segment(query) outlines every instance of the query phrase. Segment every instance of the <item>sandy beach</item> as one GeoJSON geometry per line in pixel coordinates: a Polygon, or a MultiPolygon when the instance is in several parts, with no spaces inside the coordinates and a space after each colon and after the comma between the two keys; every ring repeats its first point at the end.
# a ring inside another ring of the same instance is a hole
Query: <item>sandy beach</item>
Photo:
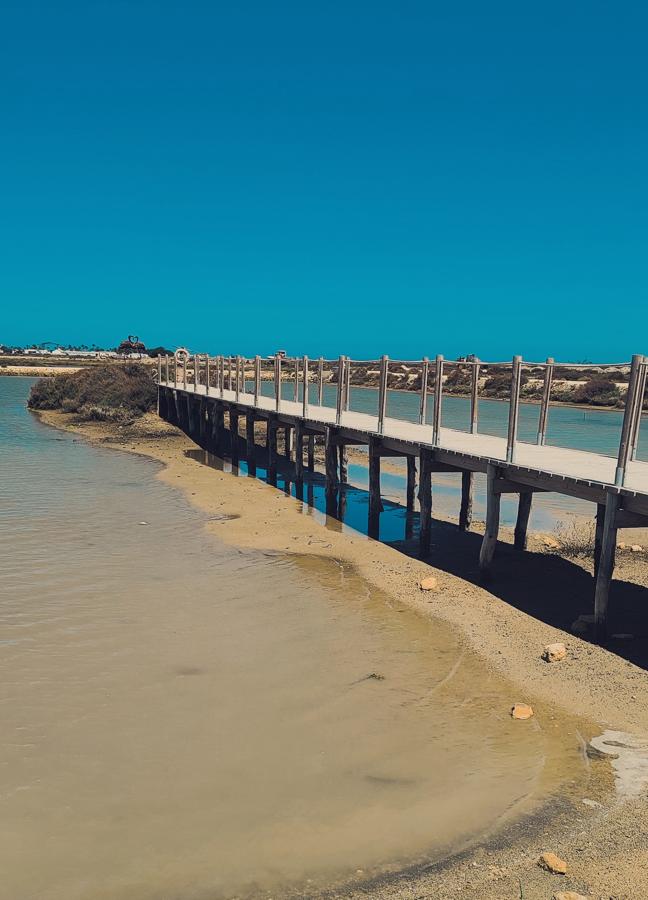
{"type": "MultiPolygon", "coordinates": [[[[228,544],[291,554],[308,554],[342,561],[397,603],[405,604],[423,616],[447,622],[487,665],[513,682],[516,692],[510,701],[533,704],[540,727],[550,727],[549,709],[557,708],[597,723],[601,729],[632,735],[624,740],[639,748],[648,747],[647,654],[636,609],[633,639],[618,638],[605,650],[566,630],[566,624],[591,611],[591,561],[566,559],[546,545],[541,535],[531,535],[528,553],[516,555],[510,547],[501,547],[496,574],[488,589],[475,582],[479,524],[470,535],[460,535],[452,525],[440,523],[431,566],[383,544],[323,523],[305,513],[301,503],[254,478],[239,478],[204,465],[186,454],[196,446],[176,429],[149,414],[116,436],[103,425],[77,425],[64,413],[39,413],[43,422],[73,431],[96,443],[152,457],[164,465],[158,477],[181,491],[210,518],[207,528],[228,544]],[[540,659],[545,644],[562,640],[569,650],[566,660],[551,665],[540,659]],[[437,578],[436,590],[422,592],[418,582],[429,574],[437,578]]],[[[634,789],[615,794],[610,759],[591,759],[591,792],[575,805],[560,796],[550,796],[543,811],[494,833],[479,847],[434,868],[387,874],[378,881],[329,891],[328,897],[424,898],[461,898],[492,900],[551,898],[556,892],[571,890],[592,898],[639,900],[648,896],[648,808],[639,794],[644,774],[639,763],[627,778],[634,789]],[[550,874],[536,864],[540,853],[551,849],[569,863],[567,875],[550,874]]],[[[616,575],[621,584],[620,609],[631,611],[642,600],[648,579],[648,565],[642,554],[620,553],[616,575]]],[[[643,758],[640,749],[632,759],[643,758]]]]}

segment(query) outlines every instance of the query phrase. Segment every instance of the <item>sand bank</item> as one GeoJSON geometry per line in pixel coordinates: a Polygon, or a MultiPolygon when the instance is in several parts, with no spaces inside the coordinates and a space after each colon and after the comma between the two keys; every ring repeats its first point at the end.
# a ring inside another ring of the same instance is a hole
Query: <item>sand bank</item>
{"type": "MultiPolygon", "coordinates": [[[[471,553],[451,565],[434,568],[364,536],[321,524],[297,501],[253,478],[239,478],[205,466],[185,454],[196,446],[178,431],[150,415],[116,437],[100,425],[75,426],[66,415],[41,412],[42,421],[73,430],[101,444],[146,455],[165,464],[158,477],[179,488],[210,518],[207,527],[226,543],[280,552],[323,556],[351,563],[363,579],[425,616],[448,621],[488,665],[514,682],[517,694],[510,699],[535,703],[540,720],[544,704],[600,723],[601,728],[648,736],[648,680],[641,644],[633,645],[638,664],[632,661],[621,638],[616,653],[591,644],[551,624],[558,619],[555,608],[569,602],[562,580],[586,579],[589,562],[574,563],[547,552],[537,537],[528,554],[504,553],[507,566],[500,571],[506,592],[495,581],[489,590],[471,582],[476,562],[471,553]],[[536,588],[533,572],[556,570],[554,591],[546,590],[545,603],[530,615],[523,597],[536,588]],[[544,645],[561,640],[568,645],[568,659],[551,666],[540,659],[544,645]],[[438,579],[438,590],[422,593],[418,581],[428,574],[438,579]]],[[[326,896],[369,897],[499,898],[550,898],[556,890],[576,890],[587,896],[640,899],[648,896],[648,811],[643,800],[593,796],[598,805],[585,804],[577,811],[551,797],[543,816],[493,835],[481,848],[443,866],[397,873],[376,883],[332,891],[326,896]],[[540,851],[551,849],[569,861],[568,876],[549,875],[536,865],[540,851]]],[[[648,583],[643,560],[622,559],[616,576],[639,585],[648,583]]],[[[602,768],[609,774],[608,760],[592,760],[593,792],[602,768]]],[[[448,536],[458,534],[447,525],[448,536]]]]}

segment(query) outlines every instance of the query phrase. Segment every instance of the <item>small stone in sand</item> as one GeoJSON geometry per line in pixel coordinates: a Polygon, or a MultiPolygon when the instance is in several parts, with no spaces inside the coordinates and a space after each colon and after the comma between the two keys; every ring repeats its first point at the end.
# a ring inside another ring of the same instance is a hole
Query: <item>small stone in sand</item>
{"type": "Polygon", "coordinates": [[[552,549],[560,549],[560,543],[554,538],[550,536],[546,536],[543,538],[543,542],[546,547],[552,549]]]}
{"type": "Polygon", "coordinates": [[[421,590],[426,591],[430,591],[438,589],[438,579],[433,575],[422,578],[419,582],[419,586],[421,590]]]}
{"type": "Polygon", "coordinates": [[[589,900],[588,897],[579,893],[571,891],[561,891],[553,894],[553,900],[589,900]]]}
{"type": "Polygon", "coordinates": [[[550,663],[558,662],[566,658],[567,652],[565,644],[558,642],[546,645],[542,654],[542,659],[550,663]]]}
{"type": "Polygon", "coordinates": [[[538,865],[550,872],[554,874],[566,874],[567,870],[567,863],[552,852],[545,852],[540,857],[538,861],[538,865]]]}
{"type": "Polygon", "coordinates": [[[621,550],[625,550],[627,548],[627,544],[623,542],[619,542],[617,545],[617,549],[621,550]]]}
{"type": "Polygon", "coordinates": [[[641,545],[634,544],[636,545],[631,545],[631,547],[630,548],[632,552],[642,552],[643,548],[641,545]]]}
{"type": "Polygon", "coordinates": [[[516,703],[511,710],[511,717],[518,720],[526,720],[531,718],[534,714],[532,707],[526,704],[516,703]]]}

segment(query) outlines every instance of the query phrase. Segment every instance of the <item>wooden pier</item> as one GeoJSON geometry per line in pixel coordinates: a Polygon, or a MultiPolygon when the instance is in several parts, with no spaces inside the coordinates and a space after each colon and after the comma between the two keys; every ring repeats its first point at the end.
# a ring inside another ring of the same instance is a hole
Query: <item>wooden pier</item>
{"type": "Polygon", "coordinates": [[[280,432],[286,457],[294,453],[296,483],[304,481],[304,453],[308,470],[314,469],[314,439],[318,436],[324,442],[326,490],[332,515],[339,485],[347,480],[346,446],[363,445],[368,448],[369,488],[369,534],[377,537],[381,507],[380,458],[399,456],[407,459],[407,507],[413,509],[417,474],[420,517],[420,554],[425,559],[430,549],[432,505],[432,479],[435,472],[461,472],[462,493],[458,527],[470,529],[474,472],[487,475],[487,514],[479,561],[482,577],[489,577],[499,534],[501,494],[518,494],[519,502],[513,545],[525,550],[533,492],[556,492],[596,503],[594,616],[598,639],[606,636],[610,583],[613,575],[618,527],[648,527],[648,463],[636,459],[648,364],[647,358],[636,354],[628,364],[629,374],[618,452],[614,458],[586,451],[546,445],[554,367],[553,359],[532,366],[545,372],[536,443],[518,440],[521,374],[526,363],[518,356],[509,363],[511,378],[506,438],[479,433],[479,360],[448,361],[439,356],[405,364],[420,371],[419,422],[410,422],[386,416],[390,361],[385,357],[375,363],[380,373],[375,415],[349,410],[352,361],[345,357],[325,364],[335,374],[336,406],[323,405],[325,360],[271,358],[212,357],[178,352],[175,357],[158,360],[159,414],[185,430],[196,442],[217,454],[229,446],[233,455],[239,453],[239,418],[246,417],[245,450],[250,465],[255,466],[255,422],[265,421],[268,480],[276,482],[280,432]],[[469,432],[455,430],[442,426],[444,373],[457,364],[471,371],[469,432]],[[432,423],[427,422],[427,410],[432,403],[432,423]]]}

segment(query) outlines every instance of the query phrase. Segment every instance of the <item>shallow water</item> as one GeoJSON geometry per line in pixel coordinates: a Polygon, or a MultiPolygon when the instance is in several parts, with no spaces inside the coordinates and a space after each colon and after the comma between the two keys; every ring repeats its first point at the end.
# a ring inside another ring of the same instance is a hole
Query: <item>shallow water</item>
{"type": "Polygon", "coordinates": [[[154,478],[158,466],[147,459],[95,447],[39,423],[24,407],[30,379],[0,379],[0,586],[0,655],[3,744],[1,752],[0,897],[4,900],[81,900],[227,897],[297,885],[301,896],[333,882],[448,854],[507,818],[530,808],[559,783],[583,777],[575,723],[549,711],[528,723],[513,723],[507,712],[515,697],[506,681],[491,675],[442,623],[426,621],[395,604],[338,563],[230,548],[205,532],[205,519],[179,493],[154,478]]]}

